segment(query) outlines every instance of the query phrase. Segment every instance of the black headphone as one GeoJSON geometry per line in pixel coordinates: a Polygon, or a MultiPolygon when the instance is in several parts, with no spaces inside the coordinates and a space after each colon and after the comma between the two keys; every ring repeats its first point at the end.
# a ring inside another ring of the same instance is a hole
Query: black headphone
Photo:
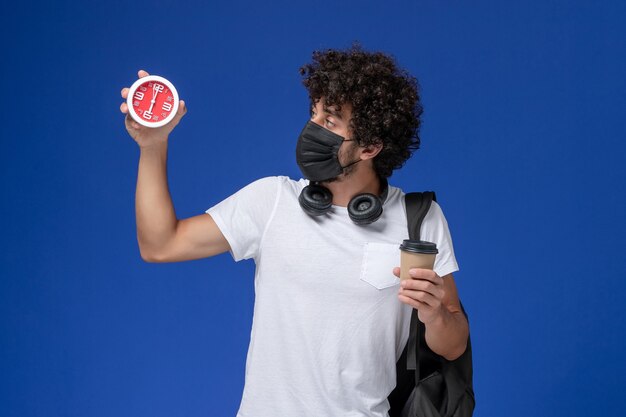
{"type": "MultiPolygon", "coordinates": [[[[366,225],[375,222],[382,214],[383,210],[383,206],[388,194],[388,185],[386,180],[381,180],[381,184],[383,191],[380,197],[370,193],[359,194],[352,198],[347,207],[349,216],[354,223],[358,225],[366,225]]],[[[312,216],[319,216],[328,212],[332,205],[333,195],[329,189],[317,183],[311,183],[302,190],[298,199],[301,207],[306,213],[312,216]]]]}

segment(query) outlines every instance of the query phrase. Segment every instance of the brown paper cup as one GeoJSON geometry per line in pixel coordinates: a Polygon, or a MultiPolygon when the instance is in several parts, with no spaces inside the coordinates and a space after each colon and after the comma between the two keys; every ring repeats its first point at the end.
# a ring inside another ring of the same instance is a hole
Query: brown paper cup
{"type": "Polygon", "coordinates": [[[428,269],[433,270],[435,259],[438,252],[435,244],[430,242],[405,240],[400,247],[401,253],[401,266],[400,279],[410,279],[409,270],[413,268],[428,269]]]}
{"type": "Polygon", "coordinates": [[[428,269],[432,270],[434,266],[434,263],[436,255],[432,254],[421,254],[401,251],[401,268],[400,279],[407,279],[411,278],[409,274],[409,270],[413,268],[428,269]]]}

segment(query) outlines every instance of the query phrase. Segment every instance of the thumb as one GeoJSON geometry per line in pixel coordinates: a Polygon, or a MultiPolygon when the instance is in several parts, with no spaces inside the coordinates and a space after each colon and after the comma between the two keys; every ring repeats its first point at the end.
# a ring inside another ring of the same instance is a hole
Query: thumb
{"type": "Polygon", "coordinates": [[[187,107],[183,99],[179,101],[179,106],[175,118],[174,116],[173,122],[177,124],[187,112],[187,107]]]}
{"type": "Polygon", "coordinates": [[[185,100],[180,100],[179,105],[179,107],[177,113],[177,117],[183,118],[182,117],[187,113],[187,109],[188,110],[185,102],[183,101],[185,100]]]}
{"type": "Polygon", "coordinates": [[[393,273],[396,277],[400,278],[401,269],[398,267],[394,267],[392,273],[393,271],[393,273]]]}

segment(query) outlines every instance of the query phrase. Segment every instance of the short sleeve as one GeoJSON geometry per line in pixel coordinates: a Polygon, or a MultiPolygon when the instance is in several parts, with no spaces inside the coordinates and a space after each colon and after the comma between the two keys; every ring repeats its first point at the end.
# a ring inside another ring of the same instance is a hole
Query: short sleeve
{"type": "Polygon", "coordinates": [[[236,261],[244,259],[256,258],[259,253],[263,235],[275,211],[280,195],[280,185],[281,179],[277,177],[267,177],[255,181],[206,211],[211,216],[230,245],[232,257],[236,261]]]}
{"type": "Polygon", "coordinates": [[[429,210],[423,222],[421,232],[421,239],[427,241],[436,243],[439,252],[435,259],[434,271],[440,276],[444,276],[459,270],[459,268],[455,257],[453,245],[449,229],[448,224],[441,208],[437,202],[433,201],[429,210]]]}

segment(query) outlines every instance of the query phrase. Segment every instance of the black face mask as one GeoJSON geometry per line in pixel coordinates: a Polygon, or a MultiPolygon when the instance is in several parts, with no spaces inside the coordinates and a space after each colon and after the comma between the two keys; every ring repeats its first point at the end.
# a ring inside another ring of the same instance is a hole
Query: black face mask
{"type": "Polygon", "coordinates": [[[330,180],[335,178],[342,174],[344,169],[360,161],[360,159],[352,162],[345,166],[341,165],[338,159],[338,152],[341,145],[344,141],[354,141],[345,139],[341,136],[334,133],[315,123],[308,121],[301,133],[298,139],[296,150],[296,159],[299,167],[305,177],[311,181],[318,182],[330,180]]]}

